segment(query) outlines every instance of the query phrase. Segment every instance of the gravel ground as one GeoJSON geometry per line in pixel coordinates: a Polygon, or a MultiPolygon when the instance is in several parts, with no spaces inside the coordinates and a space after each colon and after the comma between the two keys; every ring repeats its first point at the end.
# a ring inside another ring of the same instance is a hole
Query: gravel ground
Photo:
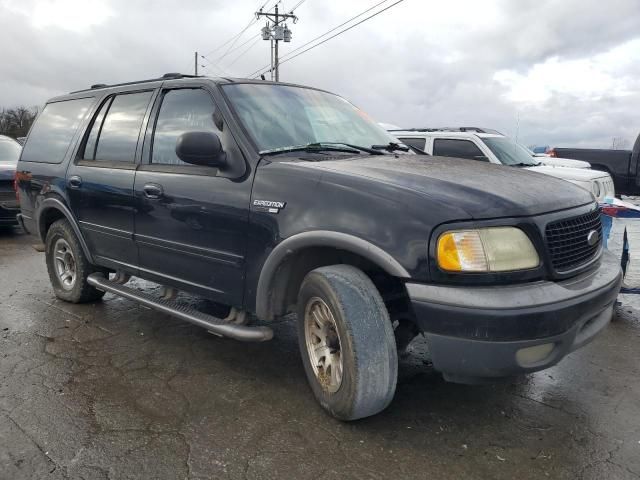
{"type": "Polygon", "coordinates": [[[292,318],[277,323],[275,340],[262,344],[244,344],[211,336],[204,331],[108,294],[102,302],[78,306],[56,301],[49,285],[42,254],[32,250],[33,239],[15,231],[0,234],[0,479],[228,478],[233,479],[332,478],[453,478],[537,479],[541,478],[640,479],[640,303],[636,296],[623,296],[614,322],[593,342],[551,369],[495,385],[465,386],[446,383],[424,360],[424,343],[415,341],[408,356],[402,360],[397,394],[391,406],[379,416],[352,423],[341,423],[324,414],[312,397],[301,366],[292,318]]]}

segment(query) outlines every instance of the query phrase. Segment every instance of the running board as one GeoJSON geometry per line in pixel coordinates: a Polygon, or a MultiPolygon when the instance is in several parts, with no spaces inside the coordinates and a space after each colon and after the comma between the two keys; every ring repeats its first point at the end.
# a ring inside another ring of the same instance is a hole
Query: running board
{"type": "Polygon", "coordinates": [[[150,308],[202,327],[215,334],[242,341],[253,342],[267,341],[273,339],[273,332],[271,328],[264,326],[248,326],[229,323],[216,317],[203,313],[174,301],[162,299],[117,283],[109,280],[100,273],[93,273],[87,277],[88,283],[99,290],[112,293],[137,302],[150,308]]]}

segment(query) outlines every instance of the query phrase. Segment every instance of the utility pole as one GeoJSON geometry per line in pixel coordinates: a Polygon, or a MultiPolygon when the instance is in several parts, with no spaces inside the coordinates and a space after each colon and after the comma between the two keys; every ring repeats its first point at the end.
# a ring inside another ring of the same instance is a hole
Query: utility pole
{"type": "Polygon", "coordinates": [[[194,66],[195,76],[198,76],[198,53],[196,50],[194,53],[194,66]]]}
{"type": "Polygon", "coordinates": [[[292,33],[286,24],[286,20],[291,19],[295,25],[298,19],[293,13],[287,13],[283,14],[279,13],[278,4],[276,4],[274,13],[264,12],[261,10],[255,13],[257,18],[266,17],[267,19],[266,25],[262,29],[262,39],[271,41],[271,79],[279,82],[279,49],[278,42],[283,41],[287,43],[291,41],[292,33]]]}

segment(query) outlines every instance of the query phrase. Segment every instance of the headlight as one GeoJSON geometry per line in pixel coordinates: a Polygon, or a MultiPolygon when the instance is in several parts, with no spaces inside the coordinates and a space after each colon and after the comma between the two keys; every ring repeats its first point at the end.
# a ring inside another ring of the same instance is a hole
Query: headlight
{"type": "Polygon", "coordinates": [[[448,231],[444,233],[439,237],[437,245],[437,263],[442,270],[453,272],[502,272],[535,268],[540,264],[539,257],[535,248],[526,234],[518,228],[512,227],[492,227],[488,228],[448,231]]]}
{"type": "Polygon", "coordinates": [[[597,198],[599,198],[601,191],[599,182],[595,181],[593,181],[592,184],[592,191],[597,200],[597,198]]]}

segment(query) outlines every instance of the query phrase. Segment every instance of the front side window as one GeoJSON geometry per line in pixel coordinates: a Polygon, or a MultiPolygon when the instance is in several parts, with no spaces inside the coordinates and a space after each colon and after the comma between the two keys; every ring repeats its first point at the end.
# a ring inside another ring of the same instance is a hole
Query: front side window
{"type": "Polygon", "coordinates": [[[224,91],[242,122],[257,146],[259,151],[263,151],[313,143],[345,143],[368,147],[372,145],[385,145],[396,140],[373,121],[362,111],[341,97],[329,93],[306,88],[258,83],[256,84],[223,84],[224,91]]]}
{"type": "Polygon", "coordinates": [[[480,149],[471,141],[458,139],[434,139],[433,155],[436,156],[452,157],[466,159],[485,161],[489,161],[480,149]]]}
{"type": "Polygon", "coordinates": [[[90,133],[87,139],[83,158],[89,160],[103,161],[134,162],[136,149],[141,126],[150,100],[152,95],[151,91],[118,95],[104,103],[96,116],[90,133]]]}
{"type": "Polygon", "coordinates": [[[184,133],[194,131],[214,131],[218,133],[214,123],[213,116],[215,108],[211,97],[204,89],[180,89],[167,91],[163,97],[154,132],[151,163],[155,164],[188,165],[177,157],[175,149],[178,138],[184,133]]]}
{"type": "Polygon", "coordinates": [[[23,161],[50,163],[62,163],[78,126],[85,116],[94,99],[93,97],[63,101],[47,104],[31,129],[22,157],[23,161]]]}

